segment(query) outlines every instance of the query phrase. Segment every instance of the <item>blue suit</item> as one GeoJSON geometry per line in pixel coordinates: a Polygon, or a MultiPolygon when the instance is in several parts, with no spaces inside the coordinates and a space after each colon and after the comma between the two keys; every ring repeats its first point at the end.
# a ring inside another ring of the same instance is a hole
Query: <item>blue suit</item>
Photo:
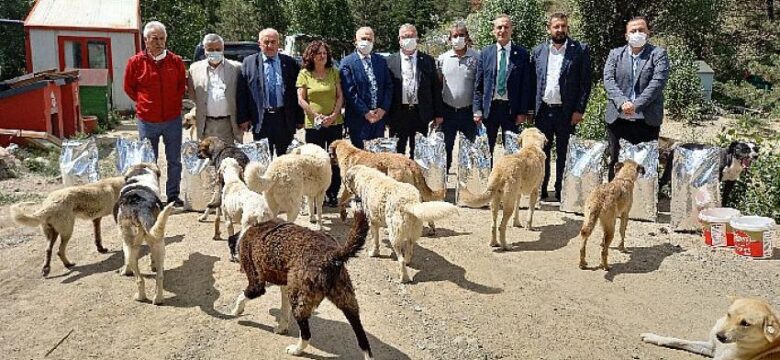
{"type": "MultiPolygon", "coordinates": [[[[363,141],[380,137],[384,135],[386,117],[372,124],[364,117],[371,109],[372,99],[371,86],[362,61],[358,53],[354,52],[343,59],[340,68],[340,74],[342,90],[345,98],[345,123],[349,131],[351,143],[359,148],[363,148],[363,141]]],[[[382,108],[386,114],[390,110],[393,94],[393,86],[388,66],[383,56],[373,53],[370,56],[377,87],[376,100],[376,108],[382,108]]]]}
{"type": "Polygon", "coordinates": [[[533,92],[533,81],[529,59],[529,53],[521,46],[512,43],[506,70],[506,83],[508,102],[498,101],[493,100],[496,85],[498,48],[496,44],[492,44],[482,49],[478,58],[477,69],[475,78],[473,110],[475,114],[482,113],[483,122],[486,127],[491,154],[495,145],[499,126],[505,131],[518,132],[518,127],[515,122],[516,116],[529,113],[533,92]],[[495,110],[494,105],[498,106],[495,110]]]}

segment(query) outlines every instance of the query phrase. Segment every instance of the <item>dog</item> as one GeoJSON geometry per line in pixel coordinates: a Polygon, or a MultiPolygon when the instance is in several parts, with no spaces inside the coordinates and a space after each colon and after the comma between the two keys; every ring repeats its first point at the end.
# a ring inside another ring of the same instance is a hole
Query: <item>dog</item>
{"type": "Polygon", "coordinates": [[[102,217],[110,215],[113,208],[119,197],[120,191],[125,184],[125,177],[112,177],[90,184],[69,187],[54,191],[48,195],[36,210],[31,212],[28,209],[38,205],[33,202],[25,202],[16,204],[10,207],[10,213],[13,220],[18,224],[29,227],[40,226],[49,243],[46,252],[45,258],[41,272],[44,277],[49,275],[52,250],[58,236],[60,237],[60,245],[57,253],[65,267],[70,268],[76,265],[68,260],[66,252],[68,243],[72,235],[76,218],[91,220],[93,225],[95,247],[99,253],[106,253],[107,249],[102,246],[101,225],[102,217]]]}
{"type": "MultiPolygon", "coordinates": [[[[754,142],[746,141],[732,141],[727,149],[720,148],[720,159],[718,175],[719,179],[723,184],[721,191],[721,200],[724,205],[730,200],[732,191],[736,182],[744,171],[746,171],[758,157],[759,153],[759,147],[754,142]]],[[[682,143],[674,139],[663,137],[659,137],[659,163],[663,165],[664,169],[662,176],[659,179],[659,189],[671,181],[672,172],[674,161],[674,152],[677,147],[681,147],[689,150],[699,150],[707,148],[712,145],[707,145],[692,143],[682,143]]]]}
{"type": "MultiPolygon", "coordinates": [[[[231,144],[228,144],[218,137],[210,136],[200,141],[198,145],[198,157],[201,159],[209,159],[213,165],[216,172],[218,172],[221,163],[224,159],[231,158],[236,159],[242,170],[242,180],[243,178],[243,172],[250,160],[244,152],[231,144]]],[[[216,209],[217,217],[221,216],[221,209],[220,204],[224,183],[223,179],[218,175],[216,189],[211,200],[203,214],[198,221],[206,221],[211,209],[216,209]]],[[[220,237],[219,221],[215,221],[215,231],[213,239],[218,241],[220,237]]]]}
{"type": "MultiPolygon", "coordinates": [[[[334,164],[339,166],[342,179],[351,168],[356,165],[363,165],[377,169],[398,181],[410,184],[416,187],[422,197],[422,201],[436,201],[443,200],[446,194],[446,190],[434,191],[428,186],[418,164],[403,154],[389,153],[374,153],[356,148],[350,141],[341,139],[331,143],[329,147],[329,153],[334,164]]],[[[342,191],[339,201],[339,210],[342,221],[346,219],[346,205],[351,195],[348,191],[342,191]]],[[[431,234],[435,234],[435,224],[430,221],[431,234]]]]}
{"type": "Polygon", "coordinates": [[[126,185],[121,189],[119,199],[114,208],[114,218],[119,227],[123,243],[123,248],[125,259],[125,265],[121,273],[125,275],[134,274],[137,290],[134,299],[138,301],[147,301],[143,277],[140,272],[138,262],[140,247],[145,241],[148,245],[151,253],[152,270],[156,273],[156,293],[152,301],[156,306],[163,303],[163,288],[165,245],[164,237],[166,222],[173,209],[173,204],[164,207],[159,197],[159,180],[160,172],[156,165],[149,163],[142,163],[130,167],[125,174],[126,185]]]}
{"type": "Polygon", "coordinates": [[[346,189],[360,198],[368,213],[371,226],[371,237],[373,241],[373,247],[369,255],[375,257],[379,256],[379,228],[388,227],[390,241],[395,252],[400,266],[400,282],[405,283],[411,282],[405,266],[411,262],[414,246],[421,235],[424,221],[433,221],[459,213],[455,205],[443,201],[421,202],[421,196],[417,189],[410,184],[397,181],[374,168],[361,165],[354,165],[346,174],[343,182],[346,189]]]}
{"type": "MultiPolygon", "coordinates": [[[[250,190],[240,178],[241,169],[236,160],[232,158],[228,158],[223,160],[220,166],[219,171],[225,182],[222,197],[222,210],[226,217],[228,222],[228,244],[230,251],[230,260],[234,262],[238,261],[236,254],[236,243],[239,235],[234,232],[234,224],[240,224],[241,232],[245,231],[248,227],[266,221],[270,220],[274,217],[265,200],[262,195],[250,190]]],[[[214,221],[220,221],[219,216],[214,221]]]]}
{"type": "Polygon", "coordinates": [[[352,327],[365,359],[372,359],[371,349],[360,319],[358,302],[345,263],[364,246],[369,226],[363,210],[356,210],[354,223],[346,243],[342,246],[331,236],[276,219],[249,227],[240,238],[240,264],[249,284],[237,298],[232,315],[237,316],[243,313],[246,301],[264,295],[266,283],[282,286],[282,306],[276,333],[286,333],[291,312],[300,329],[299,343],[286,347],[286,354],[301,355],[309,343],[311,336],[308,320],[317,306],[326,298],[342,311],[352,327]]]}
{"type": "Polygon", "coordinates": [[[182,125],[185,130],[188,130],[189,140],[195,140],[196,138],[197,127],[196,126],[196,108],[193,107],[188,113],[183,116],[183,121],[182,125]]]}
{"type": "Polygon", "coordinates": [[[629,213],[633,203],[633,193],[634,185],[639,175],[645,173],[644,167],[631,160],[615,163],[615,176],[611,182],[597,186],[588,197],[585,206],[585,221],[580,232],[582,240],[579,265],[581,269],[587,269],[586,254],[586,243],[597,221],[600,221],[604,237],[602,242],[601,259],[601,266],[605,271],[609,270],[608,261],[608,249],[614,237],[616,218],[620,217],[620,230],[621,241],[618,248],[621,252],[625,252],[624,242],[629,213]]]}
{"type": "Polygon", "coordinates": [[[297,218],[304,195],[309,199],[310,215],[311,221],[316,211],[318,228],[322,231],[322,207],[326,191],[330,185],[332,170],[329,160],[317,156],[307,155],[286,154],[276,158],[272,161],[263,175],[258,171],[254,171],[252,166],[248,167],[245,173],[247,186],[253,191],[263,194],[268,205],[275,217],[281,213],[285,213],[288,221],[293,223],[297,218]]]}
{"type": "MultiPolygon", "coordinates": [[[[331,168],[330,172],[332,180],[333,167],[330,164],[330,157],[327,151],[318,145],[312,144],[304,144],[304,145],[297,147],[291,151],[291,154],[298,155],[305,155],[317,157],[322,162],[323,166],[326,164],[331,168]]],[[[307,202],[309,209],[309,223],[322,222],[315,217],[315,212],[317,208],[314,203],[315,199],[307,197],[307,202]]]]}
{"type": "Polygon", "coordinates": [[[544,134],[536,128],[527,128],[519,136],[521,148],[518,153],[504,156],[497,161],[489,177],[487,190],[473,199],[465,197],[464,202],[471,207],[482,207],[490,203],[493,222],[490,246],[508,250],[506,242],[506,227],[510,218],[514,215],[513,225],[520,228],[518,205],[523,195],[528,194],[529,198],[528,217],[526,227],[531,230],[534,211],[539,197],[539,193],[543,179],[546,156],[543,150],[547,140],[544,134]],[[503,206],[503,215],[500,225],[496,226],[498,211],[503,206]],[[500,233],[500,241],[495,240],[497,227],[500,233]]]}
{"type": "Polygon", "coordinates": [[[661,336],[650,333],[644,333],[640,335],[642,341],[661,346],[683,350],[719,360],[776,360],[780,358],[780,316],[767,302],[755,299],[741,298],[734,300],[729,307],[727,314],[718,320],[710,332],[708,341],[693,341],[661,336]]]}

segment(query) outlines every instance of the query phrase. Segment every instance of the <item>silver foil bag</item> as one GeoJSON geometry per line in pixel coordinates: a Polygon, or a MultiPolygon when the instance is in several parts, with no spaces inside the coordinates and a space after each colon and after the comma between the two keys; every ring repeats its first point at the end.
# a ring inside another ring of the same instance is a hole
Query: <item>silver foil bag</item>
{"type": "Polygon", "coordinates": [[[513,132],[509,131],[505,131],[503,134],[504,154],[506,155],[515,154],[519,152],[521,147],[520,146],[519,135],[513,132]]]}
{"type": "Polygon", "coordinates": [[[446,151],[443,133],[434,131],[426,137],[419,133],[416,134],[415,139],[414,159],[421,167],[427,185],[434,191],[443,191],[446,187],[446,151]]]}
{"type": "Polygon", "coordinates": [[[141,163],[155,163],[156,159],[154,155],[151,143],[148,139],[138,140],[131,140],[120,137],[116,141],[116,168],[119,175],[123,174],[131,166],[141,163]]]}
{"type": "Polygon", "coordinates": [[[397,147],[398,137],[382,137],[378,138],[364,141],[364,149],[371,152],[376,153],[397,153],[397,147]]]}
{"type": "Polygon", "coordinates": [[[198,158],[198,142],[194,141],[187,141],[182,144],[182,165],[183,167],[181,183],[181,198],[184,203],[184,209],[190,211],[202,211],[206,209],[206,205],[210,202],[216,190],[216,173],[214,168],[208,159],[202,159],[198,158]]]}
{"type": "Polygon", "coordinates": [[[466,202],[461,199],[473,198],[483,193],[487,190],[488,179],[491,171],[491,161],[488,140],[484,124],[477,129],[477,135],[473,143],[461,134],[459,142],[458,167],[456,194],[456,204],[460,206],[467,206],[466,202]]]}
{"type": "Polygon", "coordinates": [[[100,179],[98,167],[98,151],[94,137],[84,140],[67,140],[63,142],[59,162],[62,179],[64,185],[69,186],[96,182],[100,179]]]}
{"type": "Polygon", "coordinates": [[[262,172],[263,174],[270,164],[272,160],[272,155],[270,152],[268,144],[268,139],[263,139],[251,143],[243,144],[237,144],[236,146],[244,152],[248,157],[250,162],[254,162],[258,163],[262,165],[262,172]]]}
{"type": "Polygon", "coordinates": [[[291,143],[290,144],[287,148],[286,153],[287,154],[291,153],[294,149],[299,147],[305,144],[305,143],[301,141],[296,138],[293,138],[291,143]]]}
{"type": "Polygon", "coordinates": [[[658,141],[654,141],[646,142],[634,145],[627,141],[620,139],[620,144],[619,161],[623,161],[629,159],[634,161],[643,166],[645,170],[645,174],[639,176],[634,186],[633,199],[633,204],[628,218],[640,220],[656,221],[657,217],[658,172],[659,155],[658,146],[658,141]]]}
{"type": "Polygon", "coordinates": [[[560,210],[566,212],[579,213],[583,213],[584,205],[591,192],[599,185],[603,183],[605,172],[604,155],[608,145],[606,141],[600,141],[581,139],[572,136],[569,141],[566,158],[565,168],[562,183],[562,189],[560,210]]]}
{"type": "Polygon", "coordinates": [[[699,230],[701,226],[698,220],[699,211],[704,208],[713,207],[718,207],[720,203],[719,176],[720,155],[721,149],[716,147],[709,147],[702,149],[686,149],[678,146],[674,151],[674,158],[671,185],[671,199],[670,208],[672,229],[676,231],[692,231],[699,230]]]}

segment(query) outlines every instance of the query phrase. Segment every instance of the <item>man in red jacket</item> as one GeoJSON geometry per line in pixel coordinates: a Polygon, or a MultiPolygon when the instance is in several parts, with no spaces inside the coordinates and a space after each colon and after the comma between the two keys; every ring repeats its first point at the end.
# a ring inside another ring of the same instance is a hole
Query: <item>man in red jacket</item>
{"type": "Polygon", "coordinates": [[[164,25],[156,20],[146,24],[143,31],[146,50],[138,53],[129,59],[125,73],[124,90],[136,104],[136,116],[140,139],[150,139],[155,155],[158,159],[158,146],[160,137],[162,137],[167,161],[167,175],[166,194],[168,203],[174,203],[177,208],[184,205],[179,198],[180,183],[182,167],[180,157],[182,138],[182,122],[181,118],[182,100],[185,89],[185,68],[181,57],[166,49],[167,32],[164,25]]]}

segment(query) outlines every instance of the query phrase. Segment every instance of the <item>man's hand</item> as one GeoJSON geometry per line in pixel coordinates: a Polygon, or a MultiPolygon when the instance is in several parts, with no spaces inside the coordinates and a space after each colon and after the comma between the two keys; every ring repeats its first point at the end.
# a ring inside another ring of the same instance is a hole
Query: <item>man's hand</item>
{"type": "Polygon", "coordinates": [[[382,108],[378,108],[374,110],[374,112],[376,116],[376,121],[378,121],[382,119],[386,113],[385,110],[381,109],[382,108]]]}
{"type": "Polygon", "coordinates": [[[519,114],[517,115],[516,116],[515,122],[518,126],[519,125],[525,122],[527,117],[527,115],[525,114],[519,114]]]}
{"type": "Polygon", "coordinates": [[[250,125],[251,125],[249,121],[245,122],[238,124],[239,128],[244,132],[248,132],[250,129],[250,125]]]}
{"type": "Polygon", "coordinates": [[[442,124],[444,120],[443,117],[435,117],[434,119],[434,123],[437,127],[438,126],[442,124]]]}
{"type": "Polygon", "coordinates": [[[372,110],[370,111],[364,115],[365,119],[370,123],[374,123],[376,121],[375,118],[374,110],[372,110]]]}
{"type": "Polygon", "coordinates": [[[628,101],[621,106],[621,108],[622,112],[627,115],[633,115],[635,112],[635,106],[632,102],[628,101]]]}
{"type": "Polygon", "coordinates": [[[473,121],[478,125],[482,123],[483,117],[480,115],[476,115],[473,117],[473,121]]]}
{"type": "Polygon", "coordinates": [[[572,115],[571,123],[572,125],[576,125],[582,121],[583,119],[583,114],[578,112],[574,112],[572,115]]]}

